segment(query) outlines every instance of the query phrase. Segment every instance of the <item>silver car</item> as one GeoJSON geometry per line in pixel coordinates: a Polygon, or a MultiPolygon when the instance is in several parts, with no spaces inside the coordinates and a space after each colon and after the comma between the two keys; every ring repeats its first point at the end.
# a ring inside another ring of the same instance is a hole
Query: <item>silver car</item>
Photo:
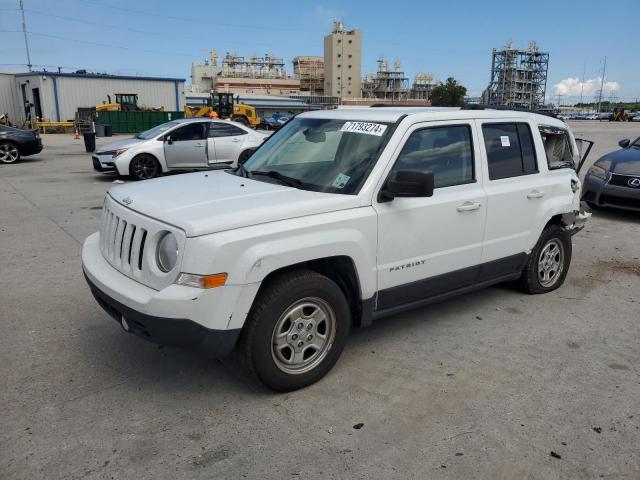
{"type": "Polygon", "coordinates": [[[266,139],[267,135],[251,129],[239,123],[223,120],[214,120],[206,118],[191,118],[172,121],[157,126],[128,139],[118,141],[102,146],[92,156],[93,166],[96,171],[107,173],[117,173],[123,176],[129,175],[136,180],[150,179],[172,170],[206,169],[218,165],[237,166],[247,160],[253,151],[266,139]]]}

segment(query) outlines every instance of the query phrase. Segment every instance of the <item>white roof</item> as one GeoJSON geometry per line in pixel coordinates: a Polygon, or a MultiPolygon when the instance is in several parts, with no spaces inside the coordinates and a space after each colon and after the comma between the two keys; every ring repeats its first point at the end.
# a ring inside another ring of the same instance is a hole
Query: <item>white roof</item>
{"type": "Polygon", "coordinates": [[[371,107],[363,108],[352,108],[314,111],[301,114],[297,117],[349,120],[394,123],[404,115],[414,117],[412,121],[424,121],[474,119],[531,119],[537,122],[549,125],[566,126],[562,121],[549,116],[528,112],[507,110],[479,109],[461,109],[457,107],[371,107]]]}

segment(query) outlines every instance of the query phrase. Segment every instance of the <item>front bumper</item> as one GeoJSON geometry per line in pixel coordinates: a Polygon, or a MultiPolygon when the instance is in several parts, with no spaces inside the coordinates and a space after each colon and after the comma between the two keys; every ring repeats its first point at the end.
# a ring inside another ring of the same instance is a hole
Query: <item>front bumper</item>
{"type": "Polygon", "coordinates": [[[100,156],[95,153],[92,157],[93,168],[97,171],[103,173],[111,173],[116,172],[116,168],[114,159],[110,156],[100,156]]]}
{"type": "Polygon", "coordinates": [[[608,207],[633,211],[640,211],[640,188],[634,188],[622,186],[612,185],[605,180],[586,174],[582,192],[582,199],[602,207],[608,207]]]}
{"type": "Polygon", "coordinates": [[[85,273],[85,278],[95,299],[102,308],[128,332],[154,343],[182,347],[201,347],[211,354],[222,356],[231,352],[240,333],[240,329],[226,330],[214,330],[208,329],[190,320],[161,317],[148,315],[132,309],[112,298],[92,283],[85,273]]]}
{"type": "Polygon", "coordinates": [[[224,355],[232,350],[240,332],[240,328],[229,328],[239,298],[242,291],[242,286],[230,285],[208,290],[176,285],[171,285],[161,290],[156,290],[131,279],[114,268],[104,259],[99,246],[99,233],[88,236],[83,246],[82,261],[84,274],[94,296],[100,305],[114,318],[122,324],[123,315],[130,332],[150,341],[167,345],[186,346],[202,345],[208,352],[218,355],[224,355]]]}

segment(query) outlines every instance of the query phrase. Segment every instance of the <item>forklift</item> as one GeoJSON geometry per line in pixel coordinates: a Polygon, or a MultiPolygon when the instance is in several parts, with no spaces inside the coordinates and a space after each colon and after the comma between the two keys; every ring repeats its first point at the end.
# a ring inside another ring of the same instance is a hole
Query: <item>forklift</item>
{"type": "Polygon", "coordinates": [[[630,120],[629,115],[630,111],[622,108],[614,108],[612,113],[609,118],[609,121],[615,121],[613,122],[624,121],[628,121],[630,120]]]}

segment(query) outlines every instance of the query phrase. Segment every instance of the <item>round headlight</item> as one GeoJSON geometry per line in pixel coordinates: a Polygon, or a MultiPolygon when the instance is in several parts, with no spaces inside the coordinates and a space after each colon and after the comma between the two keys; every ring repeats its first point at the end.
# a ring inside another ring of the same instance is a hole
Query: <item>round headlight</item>
{"type": "Polygon", "coordinates": [[[178,243],[174,234],[167,232],[160,240],[158,243],[157,254],[157,264],[160,270],[164,272],[169,272],[176,266],[178,254],[178,243]]]}

